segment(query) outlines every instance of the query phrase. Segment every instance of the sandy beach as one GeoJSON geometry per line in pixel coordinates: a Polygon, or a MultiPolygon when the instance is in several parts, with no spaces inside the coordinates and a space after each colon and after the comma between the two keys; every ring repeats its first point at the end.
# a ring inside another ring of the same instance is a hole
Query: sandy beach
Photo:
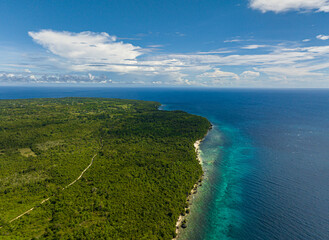
{"type": "MultiPolygon", "coordinates": [[[[200,165],[202,166],[203,162],[202,163],[202,159],[200,155],[200,145],[204,138],[203,139],[197,140],[194,144],[195,150],[197,154],[197,159],[200,165]]],[[[193,195],[197,193],[197,191],[198,185],[199,187],[202,181],[203,177],[202,175],[201,179],[199,179],[197,183],[196,182],[190,192],[189,196],[188,196],[186,201],[189,202],[193,197],[193,195]]],[[[181,226],[184,220],[186,215],[184,216],[180,215],[176,223],[176,237],[172,239],[175,240],[176,240],[178,236],[181,226]]],[[[186,208],[185,210],[189,209],[190,208],[186,208]]]]}
{"type": "MultiPolygon", "coordinates": [[[[207,133],[203,138],[198,140],[194,143],[194,147],[197,154],[197,159],[202,168],[203,168],[203,163],[202,159],[200,155],[200,145],[205,138],[213,127],[213,125],[211,125],[207,133]]],[[[204,179],[204,173],[201,178],[196,182],[191,190],[189,195],[186,200],[188,202],[190,202],[193,198],[196,193],[197,195],[197,188],[202,185],[203,177],[204,179]]],[[[186,215],[184,216],[180,215],[176,223],[176,237],[171,240],[176,240],[178,237],[181,226],[183,222],[186,217],[186,215]]],[[[189,209],[189,207],[185,209],[185,210],[189,209]]]]}

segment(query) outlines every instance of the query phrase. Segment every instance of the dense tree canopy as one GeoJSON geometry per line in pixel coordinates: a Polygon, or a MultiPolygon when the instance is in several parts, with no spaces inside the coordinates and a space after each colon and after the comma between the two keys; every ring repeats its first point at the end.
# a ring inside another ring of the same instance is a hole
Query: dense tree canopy
{"type": "Polygon", "coordinates": [[[179,111],[158,111],[159,103],[131,100],[92,98],[62,98],[56,99],[0,100],[0,227],[0,239],[171,239],[175,234],[175,224],[186,203],[186,198],[190,190],[202,174],[202,170],[196,159],[193,143],[205,135],[210,125],[206,119],[179,111]],[[78,181],[66,188],[68,184],[75,180],[90,163],[94,155],[94,160],[91,166],[78,181]],[[33,211],[14,221],[9,221],[33,207],[33,211]],[[49,197],[49,201],[41,202],[49,197]]]}

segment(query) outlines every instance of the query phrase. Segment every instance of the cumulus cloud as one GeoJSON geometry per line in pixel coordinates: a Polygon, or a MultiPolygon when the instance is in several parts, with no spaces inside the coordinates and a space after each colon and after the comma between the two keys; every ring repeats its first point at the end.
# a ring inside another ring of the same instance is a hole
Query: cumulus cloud
{"type": "Polygon", "coordinates": [[[222,79],[226,79],[239,80],[239,76],[236,74],[232,72],[228,72],[222,71],[218,68],[215,68],[214,71],[210,72],[206,72],[197,76],[200,78],[207,78],[222,79]]]}
{"type": "Polygon", "coordinates": [[[329,12],[329,1],[327,0],[250,0],[250,7],[261,11],[264,13],[270,11],[277,13],[291,11],[310,11],[325,12],[329,12]]]}
{"type": "MultiPolygon", "coordinates": [[[[149,53],[150,49],[144,49],[138,46],[135,46],[129,43],[118,42],[116,37],[105,33],[81,32],[82,33],[60,32],[49,30],[41,30],[41,31],[28,33],[33,39],[37,43],[44,47],[58,58],[54,57],[47,63],[56,65],[59,68],[65,68],[69,71],[80,72],[110,72],[118,74],[131,74],[147,76],[155,76],[164,75],[171,79],[176,76],[176,82],[181,82],[181,76],[183,73],[179,72],[183,67],[188,68],[185,64],[175,59],[165,59],[160,61],[154,60],[148,60],[144,55],[144,61],[139,58],[142,55],[149,53]]],[[[93,77],[89,75],[89,79],[93,81],[93,77]]],[[[161,45],[155,45],[151,47],[158,47],[161,45]]]]}
{"type": "MultiPolygon", "coordinates": [[[[162,60],[170,58],[175,59],[181,62],[186,66],[208,66],[212,69],[218,69],[213,72],[208,70],[206,73],[199,74],[197,77],[200,83],[205,83],[199,80],[202,79],[219,79],[230,78],[231,80],[241,78],[239,79],[245,81],[257,78],[259,73],[254,73],[246,72],[240,76],[236,75],[236,73],[224,73],[218,68],[221,66],[240,66],[251,67],[258,72],[264,73],[261,79],[272,77],[279,77],[287,80],[292,79],[296,80],[296,75],[301,79],[306,76],[310,82],[312,77],[314,81],[319,81],[319,76],[323,76],[323,82],[327,82],[327,86],[329,84],[328,80],[325,80],[324,76],[327,76],[318,71],[325,71],[329,68],[329,64],[326,64],[329,57],[329,46],[294,47],[288,47],[284,45],[278,45],[276,46],[270,46],[271,51],[264,54],[231,54],[226,55],[220,54],[172,54],[165,56],[157,56],[158,60],[162,60]]],[[[235,81],[228,81],[231,83],[235,81]]]]}
{"type": "Polygon", "coordinates": [[[219,68],[214,68],[213,71],[205,72],[197,76],[199,85],[210,86],[234,86],[240,79],[240,77],[236,74],[232,72],[221,71],[219,68]]]}
{"type": "Polygon", "coordinates": [[[135,46],[131,44],[116,41],[116,37],[105,33],[81,32],[82,33],[63,32],[59,32],[51,30],[44,30],[37,32],[28,32],[29,36],[31,36],[35,42],[47,49],[52,53],[68,61],[68,66],[77,71],[84,71],[89,69],[93,70],[98,68],[111,71],[120,71],[120,69],[128,71],[131,69],[123,67],[125,66],[136,62],[137,57],[143,54],[142,50],[139,46],[135,46]]]}
{"type": "Polygon", "coordinates": [[[316,38],[322,40],[328,40],[329,39],[329,35],[317,35],[316,38]]]}
{"type": "Polygon", "coordinates": [[[315,80],[320,78],[325,79],[329,66],[327,59],[329,58],[329,46],[320,46],[296,47],[296,43],[288,43],[276,45],[262,45],[258,44],[248,45],[240,43],[241,47],[224,48],[192,53],[166,53],[157,54],[155,50],[150,55],[150,47],[146,49],[116,40],[117,38],[106,33],[100,33],[84,32],[80,33],[62,32],[57,32],[50,30],[29,33],[33,40],[49,51],[39,52],[37,56],[33,54],[25,54],[26,59],[11,63],[0,63],[7,71],[0,76],[0,81],[17,82],[30,82],[41,83],[45,82],[58,83],[97,83],[150,84],[187,85],[228,85],[246,83],[256,83],[255,79],[291,79],[295,76],[312,78],[315,80]],[[254,69],[250,71],[246,71],[238,75],[235,70],[231,72],[222,70],[223,68],[236,69],[254,69]],[[266,52],[251,51],[266,46],[266,52]],[[68,74],[40,74],[53,71],[68,74]],[[243,52],[241,48],[249,50],[243,52]],[[100,74],[106,74],[102,78],[100,74]]]}
{"type": "Polygon", "coordinates": [[[81,32],[82,33],[62,32],[58,32],[50,30],[43,30],[39,32],[30,32],[28,33],[33,39],[37,43],[48,49],[55,54],[65,58],[80,59],[86,59],[87,61],[91,59],[106,59],[107,61],[118,62],[135,59],[142,54],[140,47],[121,42],[116,42],[116,37],[105,33],[81,32]]]}
{"type": "Polygon", "coordinates": [[[260,73],[259,72],[249,71],[244,71],[244,72],[240,74],[240,77],[244,79],[254,79],[260,76],[260,73]]]}

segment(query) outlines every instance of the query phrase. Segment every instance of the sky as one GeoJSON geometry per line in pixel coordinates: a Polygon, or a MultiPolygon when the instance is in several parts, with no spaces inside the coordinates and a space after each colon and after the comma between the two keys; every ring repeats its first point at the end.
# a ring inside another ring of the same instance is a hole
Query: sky
{"type": "Polygon", "coordinates": [[[0,0],[0,85],[14,85],[127,86],[176,86],[234,88],[329,88],[329,0],[162,0],[97,0],[29,0],[0,0]]]}

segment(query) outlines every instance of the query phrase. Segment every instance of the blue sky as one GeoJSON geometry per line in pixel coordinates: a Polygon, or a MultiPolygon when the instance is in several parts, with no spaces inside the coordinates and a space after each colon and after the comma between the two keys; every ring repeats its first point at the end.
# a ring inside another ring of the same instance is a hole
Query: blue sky
{"type": "Polygon", "coordinates": [[[194,86],[227,87],[329,87],[329,0],[210,0],[142,1],[83,1],[58,0],[54,1],[13,1],[1,0],[0,5],[0,85],[47,85],[52,84],[118,86],[124,85],[143,86],[194,86]]]}

